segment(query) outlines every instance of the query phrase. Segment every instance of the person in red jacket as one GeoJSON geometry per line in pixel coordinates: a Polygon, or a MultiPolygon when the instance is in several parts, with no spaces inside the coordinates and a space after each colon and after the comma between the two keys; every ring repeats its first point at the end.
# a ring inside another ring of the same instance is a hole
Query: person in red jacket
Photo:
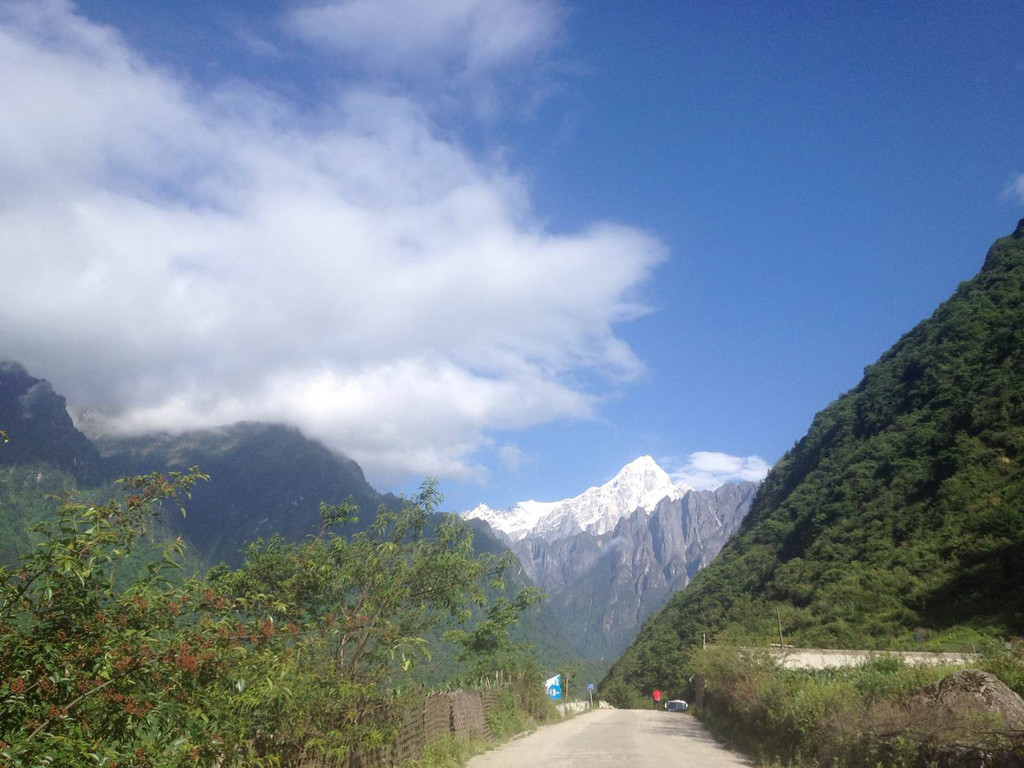
{"type": "Polygon", "coordinates": [[[659,689],[655,689],[652,694],[653,704],[653,708],[656,709],[658,708],[658,705],[661,699],[661,693],[659,689]]]}

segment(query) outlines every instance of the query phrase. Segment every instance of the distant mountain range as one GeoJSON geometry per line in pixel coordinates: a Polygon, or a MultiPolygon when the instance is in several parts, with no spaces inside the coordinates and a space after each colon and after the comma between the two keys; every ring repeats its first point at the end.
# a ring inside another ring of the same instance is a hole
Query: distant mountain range
{"type": "Polygon", "coordinates": [[[359,466],[352,460],[331,451],[292,428],[274,424],[242,423],[215,429],[190,431],[174,435],[163,433],[130,438],[103,438],[93,442],[74,426],[64,400],[46,380],[33,377],[18,363],[0,362],[0,426],[10,438],[0,449],[0,466],[45,464],[73,476],[79,487],[93,487],[120,477],[159,471],[183,470],[197,464],[213,481],[197,485],[188,504],[188,516],[165,515],[165,523],[189,540],[205,563],[239,563],[245,543],[277,533],[293,541],[319,529],[319,502],[337,503],[351,498],[361,511],[360,528],[371,524],[379,504],[398,504],[396,497],[380,494],[367,483],[359,466]]]}
{"type": "Polygon", "coordinates": [[[643,692],[655,687],[684,690],[689,649],[706,637],[718,643],[761,644],[779,640],[815,647],[875,648],[920,647],[962,649],[987,637],[1019,637],[1024,631],[1024,374],[1024,222],[991,247],[980,272],[869,367],[860,383],[817,414],[807,434],[772,468],[739,532],[714,561],[647,623],[604,682],[643,692]]]}
{"type": "Polygon", "coordinates": [[[486,522],[510,543],[528,577],[550,595],[550,604],[563,623],[569,641],[582,656],[613,658],[633,639],[646,617],[663,606],[673,592],[684,587],[699,569],[711,561],[744,518],[757,488],[755,483],[727,484],[715,491],[698,491],[675,481],[648,455],[629,463],[607,483],[587,490],[575,497],[555,502],[524,501],[499,511],[482,504],[464,513],[465,517],[486,522]]]}

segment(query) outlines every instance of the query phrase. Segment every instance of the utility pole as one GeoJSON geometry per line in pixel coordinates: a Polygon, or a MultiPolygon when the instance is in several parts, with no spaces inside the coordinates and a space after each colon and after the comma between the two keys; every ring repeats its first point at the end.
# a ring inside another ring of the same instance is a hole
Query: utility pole
{"type": "Polygon", "coordinates": [[[783,631],[782,633],[781,615],[780,610],[778,605],[776,605],[778,623],[780,644],[780,649],[784,648],[783,631]]]}

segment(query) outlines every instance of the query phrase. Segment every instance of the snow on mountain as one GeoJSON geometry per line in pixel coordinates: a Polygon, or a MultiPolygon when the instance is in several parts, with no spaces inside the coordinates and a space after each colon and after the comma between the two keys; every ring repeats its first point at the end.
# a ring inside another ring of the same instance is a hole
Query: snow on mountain
{"type": "Polygon", "coordinates": [[[552,541],[583,531],[599,534],[612,530],[621,518],[630,515],[640,507],[651,512],[663,498],[674,500],[682,498],[691,488],[684,484],[675,484],[664,470],[649,456],[641,456],[626,466],[604,485],[590,488],[576,497],[555,502],[525,501],[502,510],[494,510],[483,503],[463,514],[468,518],[479,518],[514,541],[529,537],[537,537],[552,541]]]}
{"type": "Polygon", "coordinates": [[[508,508],[497,510],[491,508],[485,504],[481,504],[473,509],[463,513],[463,517],[480,519],[486,522],[496,531],[502,532],[514,542],[528,535],[538,522],[549,514],[560,502],[539,502],[531,501],[519,502],[508,508]]]}

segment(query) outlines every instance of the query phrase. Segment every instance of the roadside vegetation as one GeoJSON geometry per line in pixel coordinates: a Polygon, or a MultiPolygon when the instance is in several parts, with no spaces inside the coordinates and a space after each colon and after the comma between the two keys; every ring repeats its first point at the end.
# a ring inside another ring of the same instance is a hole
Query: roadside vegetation
{"type": "MultiPolygon", "coordinates": [[[[293,766],[386,750],[399,730],[399,701],[414,667],[427,653],[425,636],[447,621],[457,623],[501,588],[507,558],[474,555],[470,531],[452,516],[431,524],[440,496],[431,480],[399,510],[381,508],[370,528],[345,538],[334,532],[354,516],[352,505],[321,506],[321,532],[295,544],[276,537],[251,544],[241,568],[216,567],[202,576],[184,576],[182,542],[154,543],[150,536],[159,509],[181,505],[204,476],[194,469],[190,472],[137,476],[124,481],[121,491],[104,503],[86,503],[68,493],[31,533],[35,546],[16,566],[0,568],[0,762],[11,768],[46,765],[173,768],[207,766],[293,766]]],[[[525,649],[509,642],[508,631],[522,611],[541,597],[530,591],[491,602],[484,622],[453,637],[474,670],[493,669],[535,678],[538,695],[544,694],[525,649]]],[[[512,699],[492,724],[505,734],[524,724],[512,699]]]]}
{"type": "Polygon", "coordinates": [[[441,739],[435,740],[427,745],[421,758],[407,763],[401,768],[462,768],[471,758],[488,750],[491,745],[488,741],[480,739],[466,739],[450,735],[441,739]]]}
{"type": "MultiPolygon", "coordinates": [[[[1010,765],[1010,758],[1024,750],[1024,731],[1021,724],[1008,725],[996,711],[973,711],[968,707],[945,707],[924,695],[930,687],[962,668],[953,666],[910,666],[897,657],[882,656],[858,667],[822,670],[790,670],[781,668],[770,655],[719,647],[695,651],[692,657],[697,672],[704,680],[702,703],[694,712],[717,737],[768,765],[864,768],[883,766],[930,766],[950,755],[985,755],[984,766],[1010,765]]],[[[1024,691],[1024,644],[991,644],[984,648],[977,668],[997,674],[1020,694],[1024,691]]]]}

